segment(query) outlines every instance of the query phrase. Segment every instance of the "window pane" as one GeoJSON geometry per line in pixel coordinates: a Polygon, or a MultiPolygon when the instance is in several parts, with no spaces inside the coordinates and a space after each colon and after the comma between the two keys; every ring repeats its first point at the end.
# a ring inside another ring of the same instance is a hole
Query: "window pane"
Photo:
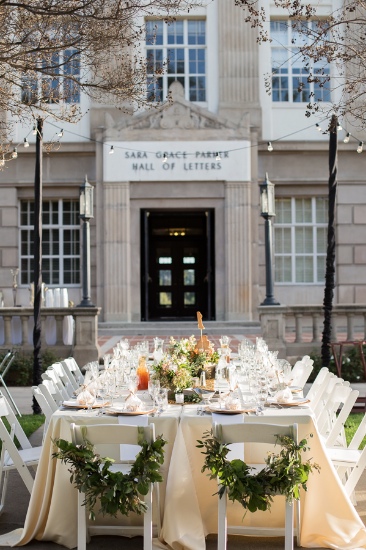
{"type": "Polygon", "coordinates": [[[296,257],[296,283],[302,283],[313,282],[313,259],[310,255],[305,257],[296,257]]]}
{"type": "Polygon", "coordinates": [[[159,257],[158,259],[158,263],[161,264],[172,264],[172,257],[159,257]]]}
{"type": "Polygon", "coordinates": [[[195,270],[193,269],[185,269],[184,272],[183,281],[184,279],[184,285],[186,286],[195,284],[195,270]]]}
{"type": "Polygon", "coordinates": [[[170,292],[159,292],[159,305],[163,307],[171,307],[172,305],[172,293],[170,292]]]}
{"type": "Polygon", "coordinates": [[[276,256],[275,261],[275,278],[276,282],[292,282],[291,271],[291,257],[285,257],[287,256],[279,257],[276,256]]]}
{"type": "Polygon", "coordinates": [[[195,262],[195,257],[191,256],[186,256],[184,257],[183,258],[183,264],[194,264],[195,262]]]}
{"type": "Polygon", "coordinates": [[[295,204],[295,209],[296,223],[312,223],[312,203],[311,199],[296,199],[295,204]]]}
{"type": "Polygon", "coordinates": [[[195,292],[184,292],[184,306],[194,306],[196,302],[196,296],[195,292]]]}
{"type": "Polygon", "coordinates": [[[325,228],[317,228],[316,232],[317,236],[317,252],[320,253],[324,254],[326,253],[327,245],[327,228],[323,227],[325,228]]]}
{"type": "Polygon", "coordinates": [[[318,256],[317,259],[317,281],[319,282],[323,282],[325,278],[326,262],[326,257],[324,256],[318,256]]]}
{"type": "Polygon", "coordinates": [[[304,227],[300,228],[295,228],[295,250],[297,254],[313,252],[313,232],[311,227],[304,227]]]}
{"type": "Polygon", "coordinates": [[[281,254],[291,254],[291,228],[286,228],[276,227],[274,232],[275,236],[275,247],[276,253],[281,254]]]}
{"type": "Polygon", "coordinates": [[[317,198],[316,201],[316,222],[319,223],[328,223],[328,201],[327,199],[317,198]]]}
{"type": "Polygon", "coordinates": [[[159,286],[170,286],[172,283],[172,275],[171,270],[159,270],[159,286]]]}

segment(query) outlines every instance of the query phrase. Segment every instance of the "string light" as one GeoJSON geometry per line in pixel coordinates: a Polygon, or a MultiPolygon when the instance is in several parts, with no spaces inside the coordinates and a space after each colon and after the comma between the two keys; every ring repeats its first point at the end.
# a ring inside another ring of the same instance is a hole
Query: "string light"
{"type": "Polygon", "coordinates": [[[363,149],[363,141],[360,141],[357,148],[357,153],[362,153],[363,149]]]}
{"type": "Polygon", "coordinates": [[[0,167],[4,167],[5,165],[5,161],[4,154],[0,160],[0,167]]]}
{"type": "Polygon", "coordinates": [[[64,133],[64,131],[62,128],[58,134],[57,133],[58,137],[63,137],[64,133]]]}
{"type": "Polygon", "coordinates": [[[316,125],[315,124],[317,130],[320,132],[322,131],[322,130],[319,124],[317,122],[316,125]]]}
{"type": "Polygon", "coordinates": [[[29,147],[29,143],[27,139],[28,138],[24,138],[24,148],[28,148],[29,147]]]}
{"type": "Polygon", "coordinates": [[[343,143],[349,143],[351,134],[348,132],[347,132],[346,136],[345,136],[343,141],[345,142],[343,143]]]}
{"type": "Polygon", "coordinates": [[[269,141],[267,144],[267,149],[270,153],[271,152],[273,151],[273,147],[271,142],[269,141]]]}
{"type": "Polygon", "coordinates": [[[166,163],[168,159],[166,153],[164,153],[162,161],[162,163],[166,163]]]}
{"type": "Polygon", "coordinates": [[[37,134],[37,128],[35,124],[33,127],[32,134],[35,135],[37,134]]]}
{"type": "Polygon", "coordinates": [[[11,157],[12,159],[16,159],[18,155],[17,150],[17,148],[14,148],[12,154],[11,152],[11,157]]]}
{"type": "Polygon", "coordinates": [[[337,126],[337,131],[341,131],[343,129],[340,123],[338,121],[337,126]]]}
{"type": "Polygon", "coordinates": [[[219,161],[221,160],[221,157],[219,152],[217,152],[216,155],[216,160],[219,161]]]}
{"type": "Polygon", "coordinates": [[[113,144],[110,148],[109,152],[110,156],[112,154],[114,154],[114,147],[113,144]]]}

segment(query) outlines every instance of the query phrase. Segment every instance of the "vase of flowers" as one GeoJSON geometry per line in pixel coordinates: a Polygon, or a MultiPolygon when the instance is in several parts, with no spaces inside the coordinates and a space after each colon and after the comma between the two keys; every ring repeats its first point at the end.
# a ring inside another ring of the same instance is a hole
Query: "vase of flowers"
{"type": "Polygon", "coordinates": [[[182,393],[184,389],[193,387],[193,378],[199,376],[202,370],[210,369],[218,362],[218,355],[210,342],[206,349],[199,349],[195,336],[189,338],[177,340],[173,337],[170,338],[169,343],[161,360],[152,366],[153,372],[153,377],[160,381],[160,386],[169,388],[176,393],[182,393]]]}

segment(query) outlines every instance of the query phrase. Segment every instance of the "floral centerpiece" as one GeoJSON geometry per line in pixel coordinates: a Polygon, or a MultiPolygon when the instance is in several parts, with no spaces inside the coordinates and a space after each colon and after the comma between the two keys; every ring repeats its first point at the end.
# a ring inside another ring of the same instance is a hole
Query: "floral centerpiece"
{"type": "Polygon", "coordinates": [[[202,339],[197,342],[196,338],[192,335],[191,337],[177,340],[173,337],[170,337],[169,343],[161,361],[153,365],[153,377],[160,381],[161,386],[169,388],[178,393],[183,391],[184,389],[192,387],[193,382],[193,378],[199,376],[201,372],[207,370],[218,362],[219,356],[215,350],[213,344],[206,338],[203,342],[202,339]]]}

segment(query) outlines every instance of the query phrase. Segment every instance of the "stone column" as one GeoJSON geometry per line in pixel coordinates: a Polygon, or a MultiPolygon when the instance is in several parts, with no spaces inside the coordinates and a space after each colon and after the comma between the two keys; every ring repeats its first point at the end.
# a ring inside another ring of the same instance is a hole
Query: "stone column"
{"type": "Polygon", "coordinates": [[[252,252],[251,209],[251,191],[249,182],[241,183],[235,183],[227,182],[225,188],[225,248],[226,280],[226,320],[252,320],[252,276],[251,272],[252,252]]]}
{"type": "Polygon", "coordinates": [[[130,298],[131,292],[130,277],[130,186],[126,181],[119,183],[104,183],[104,237],[103,241],[104,255],[104,321],[127,322],[131,321],[131,309],[130,298]]]}

